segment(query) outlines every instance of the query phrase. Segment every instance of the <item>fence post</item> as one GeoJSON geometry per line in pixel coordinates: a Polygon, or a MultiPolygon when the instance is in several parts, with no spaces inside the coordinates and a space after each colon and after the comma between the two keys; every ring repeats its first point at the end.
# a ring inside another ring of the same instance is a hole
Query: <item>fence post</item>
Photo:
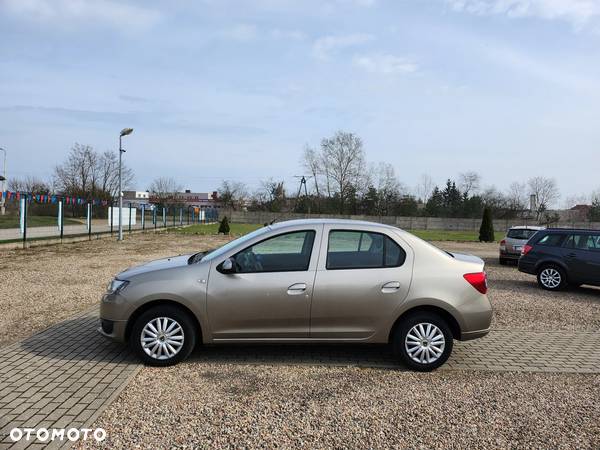
{"type": "Polygon", "coordinates": [[[145,230],[145,204],[142,204],[141,207],[141,220],[142,230],[145,230]]]}
{"type": "Polygon", "coordinates": [[[154,228],[156,231],[157,225],[157,206],[155,206],[153,210],[153,220],[154,228]]]}
{"type": "Polygon", "coordinates": [[[110,223],[110,231],[111,237],[113,234],[113,227],[114,215],[113,217],[114,209],[114,201],[111,199],[110,207],[109,211],[110,223]]]}
{"type": "Polygon", "coordinates": [[[62,242],[63,236],[63,221],[64,223],[63,206],[64,198],[58,201],[58,225],[60,237],[60,238],[62,242]]]}
{"type": "Polygon", "coordinates": [[[166,227],[167,226],[166,219],[167,221],[166,216],[166,209],[167,208],[163,207],[163,227],[166,227]]]}
{"type": "Polygon", "coordinates": [[[87,206],[87,219],[88,235],[88,239],[91,240],[92,220],[92,204],[89,200],[87,206]]]}
{"type": "Polygon", "coordinates": [[[131,221],[132,223],[131,218],[131,202],[129,202],[129,221],[128,230],[130,234],[131,232],[131,221]]]}
{"type": "Polygon", "coordinates": [[[23,248],[26,248],[27,225],[27,207],[28,195],[24,193],[24,198],[21,199],[21,207],[22,205],[21,212],[22,213],[21,217],[23,236],[23,248]]]}

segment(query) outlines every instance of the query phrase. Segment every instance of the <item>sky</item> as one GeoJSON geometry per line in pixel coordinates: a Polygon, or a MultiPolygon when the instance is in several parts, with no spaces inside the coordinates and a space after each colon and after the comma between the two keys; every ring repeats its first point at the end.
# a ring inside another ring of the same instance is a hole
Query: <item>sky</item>
{"type": "Polygon", "coordinates": [[[440,184],[464,171],[480,172],[484,185],[505,189],[510,183],[539,175],[556,178],[563,196],[588,194],[600,186],[600,0],[169,0],[0,0],[0,146],[7,150],[8,177],[35,176],[50,179],[55,165],[62,162],[75,142],[117,152],[119,130],[134,127],[134,133],[124,139],[126,163],[135,170],[135,188],[145,190],[156,176],[173,176],[183,187],[196,191],[214,191],[224,179],[242,181],[252,189],[264,178],[283,179],[293,192],[303,170],[300,160],[304,145],[318,146],[321,139],[343,129],[362,137],[368,162],[390,162],[403,184],[413,187],[424,172],[440,184]]]}

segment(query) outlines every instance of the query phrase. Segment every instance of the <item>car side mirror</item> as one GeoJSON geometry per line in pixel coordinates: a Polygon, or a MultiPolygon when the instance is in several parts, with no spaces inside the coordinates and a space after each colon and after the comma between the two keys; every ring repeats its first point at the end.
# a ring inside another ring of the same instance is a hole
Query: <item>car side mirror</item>
{"type": "Polygon", "coordinates": [[[218,269],[221,273],[227,274],[231,274],[236,272],[235,267],[235,261],[233,258],[229,258],[224,261],[223,261],[218,269]]]}

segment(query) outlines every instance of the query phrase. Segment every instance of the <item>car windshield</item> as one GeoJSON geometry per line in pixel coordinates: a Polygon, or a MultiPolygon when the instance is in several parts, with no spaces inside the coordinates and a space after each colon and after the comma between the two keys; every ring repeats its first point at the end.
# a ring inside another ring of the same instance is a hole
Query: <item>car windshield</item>
{"type": "Polygon", "coordinates": [[[221,247],[208,253],[201,258],[200,261],[208,261],[218,257],[226,253],[233,248],[256,237],[266,233],[272,229],[269,227],[263,227],[239,238],[229,242],[221,247]]]}
{"type": "Polygon", "coordinates": [[[527,240],[531,238],[537,231],[538,230],[530,229],[512,229],[508,231],[507,236],[509,238],[523,240],[527,240]]]}

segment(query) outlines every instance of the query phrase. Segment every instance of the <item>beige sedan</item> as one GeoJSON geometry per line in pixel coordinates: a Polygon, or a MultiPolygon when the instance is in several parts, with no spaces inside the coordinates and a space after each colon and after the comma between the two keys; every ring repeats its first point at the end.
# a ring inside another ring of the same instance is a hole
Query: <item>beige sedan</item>
{"type": "Polygon", "coordinates": [[[392,344],[397,354],[408,367],[422,371],[432,370],[443,364],[451,354],[454,339],[465,340],[481,337],[488,333],[492,316],[483,261],[475,256],[445,252],[399,228],[369,222],[319,219],[287,221],[264,227],[212,251],[163,259],[126,270],[113,279],[101,303],[101,334],[118,341],[128,342],[145,363],[162,366],[177,363],[188,356],[196,344],[247,343],[369,343],[392,344]]]}

